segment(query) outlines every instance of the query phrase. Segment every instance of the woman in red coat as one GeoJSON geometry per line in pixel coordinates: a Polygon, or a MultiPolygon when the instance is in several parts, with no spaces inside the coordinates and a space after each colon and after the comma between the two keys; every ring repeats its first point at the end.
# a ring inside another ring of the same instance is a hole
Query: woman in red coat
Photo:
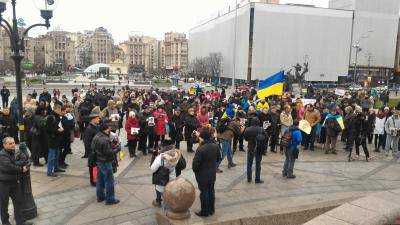
{"type": "Polygon", "coordinates": [[[140,129],[139,120],[136,116],[135,112],[131,111],[128,116],[127,121],[126,119],[125,129],[127,133],[128,146],[130,157],[136,157],[136,149],[138,142],[138,134],[140,129]]]}
{"type": "Polygon", "coordinates": [[[155,148],[158,147],[159,141],[164,141],[166,133],[167,133],[166,128],[168,122],[168,118],[167,114],[162,107],[163,106],[158,106],[157,110],[153,112],[153,116],[155,119],[155,132],[156,136],[155,141],[155,148]]]}

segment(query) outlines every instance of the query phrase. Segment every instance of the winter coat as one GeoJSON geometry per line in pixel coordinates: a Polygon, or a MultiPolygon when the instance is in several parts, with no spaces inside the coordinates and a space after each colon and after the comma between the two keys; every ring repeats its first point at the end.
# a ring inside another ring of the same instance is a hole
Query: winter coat
{"type": "Polygon", "coordinates": [[[192,137],[192,135],[193,131],[197,130],[197,129],[200,125],[196,117],[191,115],[187,115],[185,119],[185,138],[188,139],[192,137]]]}
{"type": "Polygon", "coordinates": [[[93,139],[91,144],[91,148],[94,152],[95,150],[97,162],[102,163],[111,163],[114,161],[115,153],[112,149],[111,144],[111,140],[109,135],[103,132],[98,132],[93,139]]]}
{"type": "Polygon", "coordinates": [[[46,92],[46,93],[44,92],[40,94],[39,98],[39,102],[41,102],[41,101],[50,103],[51,101],[51,97],[50,93],[46,92]]]}
{"type": "Polygon", "coordinates": [[[400,130],[400,117],[395,117],[394,115],[390,117],[386,120],[385,126],[385,130],[388,135],[390,135],[394,134],[396,130],[400,130]]]}
{"type": "Polygon", "coordinates": [[[282,112],[280,115],[280,121],[281,125],[286,126],[284,127],[289,127],[293,125],[293,119],[291,115],[292,114],[287,114],[286,112],[282,112]]]}
{"type": "Polygon", "coordinates": [[[376,117],[374,129],[374,134],[376,134],[383,135],[385,131],[385,124],[386,118],[382,118],[376,117]]]}
{"type": "Polygon", "coordinates": [[[170,135],[173,140],[183,140],[183,135],[184,119],[183,114],[178,115],[180,116],[174,114],[172,117],[170,124],[170,135]]]}
{"type": "Polygon", "coordinates": [[[46,122],[46,130],[47,138],[48,148],[59,150],[61,147],[63,136],[63,132],[61,132],[58,130],[60,127],[61,120],[60,116],[56,115],[51,115],[47,117],[46,122]]]}
{"type": "Polygon", "coordinates": [[[4,99],[8,99],[10,95],[10,93],[9,89],[5,88],[6,89],[1,89],[0,93],[3,100],[4,99]]]}
{"type": "Polygon", "coordinates": [[[88,154],[88,166],[92,167],[93,166],[95,165],[96,161],[96,154],[92,154],[94,153],[92,147],[91,149],[92,143],[92,141],[95,136],[99,131],[97,126],[90,123],[86,129],[85,130],[84,134],[83,139],[85,150],[88,154]]]}
{"type": "Polygon", "coordinates": [[[158,112],[158,111],[153,112],[153,114],[155,121],[155,131],[156,135],[158,135],[163,136],[161,135],[166,135],[166,126],[168,122],[168,119],[167,115],[164,110],[162,112],[158,112]]]}
{"type": "Polygon", "coordinates": [[[207,113],[205,114],[200,114],[197,116],[197,120],[199,121],[200,126],[202,126],[202,127],[208,124],[209,124],[209,114],[207,113]]]}
{"type": "MultiPolygon", "coordinates": [[[[163,153],[162,153],[155,157],[155,158],[150,167],[150,168],[153,174],[154,173],[162,166],[166,167],[169,170],[171,179],[171,175],[174,175],[175,168],[180,158],[181,154],[178,150],[170,150],[170,151],[163,153]]],[[[156,186],[156,190],[163,193],[164,191],[165,186],[157,185],[156,186]]]]}
{"type": "Polygon", "coordinates": [[[133,134],[132,132],[132,128],[140,128],[140,126],[138,118],[134,117],[134,118],[129,117],[126,121],[125,126],[125,130],[127,134],[127,138],[129,141],[133,140],[137,140],[138,138],[138,134],[133,134]]]}
{"type": "Polygon", "coordinates": [[[214,143],[207,143],[200,145],[196,151],[192,164],[192,168],[199,186],[200,187],[208,187],[210,183],[214,183],[216,180],[216,173],[217,163],[221,158],[219,146],[214,143]]]}
{"type": "Polygon", "coordinates": [[[304,119],[308,121],[310,123],[311,127],[313,127],[321,121],[321,115],[319,111],[315,109],[313,109],[315,110],[311,112],[307,110],[304,114],[304,119]]]}
{"type": "Polygon", "coordinates": [[[16,183],[18,178],[18,175],[22,173],[22,168],[21,166],[17,166],[16,163],[15,153],[14,151],[10,152],[3,149],[3,150],[0,151],[0,181],[5,182],[11,182],[16,183]]]}
{"type": "Polygon", "coordinates": [[[261,150],[262,152],[267,144],[263,141],[266,137],[264,130],[261,126],[260,122],[257,118],[253,118],[250,123],[251,125],[250,127],[246,128],[243,134],[244,139],[248,142],[248,151],[254,153],[256,149],[257,141],[260,143],[264,143],[264,146],[258,146],[257,150],[261,150]]]}

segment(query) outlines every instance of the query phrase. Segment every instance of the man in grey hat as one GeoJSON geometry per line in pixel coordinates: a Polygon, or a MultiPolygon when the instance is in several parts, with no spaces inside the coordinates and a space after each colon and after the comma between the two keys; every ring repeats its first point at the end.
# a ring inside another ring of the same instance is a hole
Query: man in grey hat
{"type": "Polygon", "coordinates": [[[84,136],[83,138],[85,150],[85,155],[81,158],[88,158],[88,163],[90,178],[90,182],[92,186],[96,185],[94,181],[93,170],[93,169],[96,165],[96,159],[91,147],[92,141],[94,137],[98,132],[99,129],[98,126],[100,122],[100,111],[98,107],[95,107],[89,116],[90,120],[90,122],[88,126],[85,130],[84,136]]]}

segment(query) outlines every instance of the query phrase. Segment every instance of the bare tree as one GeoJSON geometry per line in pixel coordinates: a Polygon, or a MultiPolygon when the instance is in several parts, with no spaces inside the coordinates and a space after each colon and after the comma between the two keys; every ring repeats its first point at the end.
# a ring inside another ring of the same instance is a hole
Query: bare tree
{"type": "Polygon", "coordinates": [[[213,77],[220,76],[222,69],[221,64],[222,66],[222,54],[220,53],[210,53],[208,57],[195,58],[190,64],[189,69],[191,72],[192,76],[193,76],[197,79],[207,80],[209,81],[213,77]]]}

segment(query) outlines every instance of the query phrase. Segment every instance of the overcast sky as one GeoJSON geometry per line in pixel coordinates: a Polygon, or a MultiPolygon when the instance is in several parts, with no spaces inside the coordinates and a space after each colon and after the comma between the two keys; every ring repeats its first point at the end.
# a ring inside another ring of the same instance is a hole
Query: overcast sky
{"type": "MultiPolygon", "coordinates": [[[[165,32],[171,31],[186,32],[200,21],[208,16],[215,14],[220,10],[234,4],[235,0],[129,0],[55,0],[58,4],[51,22],[52,27],[49,30],[58,29],[72,31],[92,30],[97,27],[102,26],[109,30],[112,34],[117,43],[127,39],[130,33],[136,33],[153,36],[162,39],[165,32]]],[[[35,3],[43,0],[17,0],[18,7],[17,11],[19,18],[23,18],[28,25],[37,22],[41,22],[40,14],[35,3]]],[[[328,7],[328,0],[281,0],[282,3],[297,3],[314,4],[321,7],[328,7]]],[[[35,28],[35,31],[30,33],[33,36],[46,31],[45,28],[35,28]]]]}

